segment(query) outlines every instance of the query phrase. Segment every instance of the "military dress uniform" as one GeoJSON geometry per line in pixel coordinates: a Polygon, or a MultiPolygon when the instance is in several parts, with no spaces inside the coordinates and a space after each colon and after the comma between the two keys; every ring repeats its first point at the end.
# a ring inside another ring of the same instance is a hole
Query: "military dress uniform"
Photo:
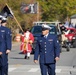
{"type": "Polygon", "coordinates": [[[2,52],[2,55],[0,55],[0,75],[8,75],[8,54],[6,54],[6,50],[11,50],[11,30],[9,28],[1,26],[0,29],[0,52],[2,52]]]}
{"type": "Polygon", "coordinates": [[[46,36],[48,37],[46,39],[45,36],[42,35],[42,36],[38,38],[35,50],[34,56],[34,60],[38,60],[38,56],[40,57],[39,60],[41,72],[41,75],[47,75],[47,71],[49,75],[55,75],[55,62],[56,64],[55,58],[60,56],[60,49],[59,42],[57,38],[57,35],[51,34],[50,33],[46,36]],[[39,56],[39,55],[40,55],[41,56],[39,56]]]}

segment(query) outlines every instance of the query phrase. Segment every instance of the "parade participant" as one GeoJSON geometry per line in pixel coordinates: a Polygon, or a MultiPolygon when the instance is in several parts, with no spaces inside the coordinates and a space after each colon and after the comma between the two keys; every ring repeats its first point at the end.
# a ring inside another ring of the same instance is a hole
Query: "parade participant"
{"type": "MultiPolygon", "coordinates": [[[[0,30],[0,75],[8,75],[8,54],[10,53],[11,47],[11,30],[8,28],[1,25],[0,30]]],[[[6,24],[6,20],[5,23],[3,19],[1,23],[2,25],[3,23],[6,24]]]]}
{"type": "Polygon", "coordinates": [[[29,59],[30,58],[30,54],[32,50],[32,43],[34,42],[34,38],[33,35],[29,30],[29,29],[28,27],[25,31],[23,37],[22,35],[23,40],[22,38],[22,43],[21,47],[22,45],[22,50],[25,54],[25,59],[29,59]]]}
{"type": "Polygon", "coordinates": [[[49,32],[51,28],[51,27],[45,24],[43,24],[42,27],[42,36],[41,36],[38,38],[35,50],[34,57],[34,62],[37,63],[38,61],[38,55],[40,57],[39,62],[41,71],[41,75],[47,75],[47,71],[49,75],[56,75],[55,72],[55,67],[56,69],[55,65],[56,67],[56,61],[58,61],[60,57],[60,49],[59,42],[57,37],[58,36],[54,34],[50,34],[49,32]]]}
{"type": "Polygon", "coordinates": [[[61,31],[62,32],[66,30],[66,27],[61,23],[59,23],[59,24],[61,31]]]}

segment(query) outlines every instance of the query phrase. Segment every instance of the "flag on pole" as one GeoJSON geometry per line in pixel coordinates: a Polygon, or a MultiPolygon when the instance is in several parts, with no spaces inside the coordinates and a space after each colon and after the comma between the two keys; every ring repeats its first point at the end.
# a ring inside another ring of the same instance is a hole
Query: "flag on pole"
{"type": "Polygon", "coordinates": [[[23,30],[19,23],[14,15],[12,11],[8,5],[7,2],[6,4],[2,10],[0,14],[4,17],[7,17],[5,18],[9,17],[14,18],[18,25],[22,31],[23,33],[23,30]]]}
{"type": "Polygon", "coordinates": [[[13,17],[13,13],[11,9],[6,5],[5,5],[1,12],[1,14],[5,17],[13,17]]]}

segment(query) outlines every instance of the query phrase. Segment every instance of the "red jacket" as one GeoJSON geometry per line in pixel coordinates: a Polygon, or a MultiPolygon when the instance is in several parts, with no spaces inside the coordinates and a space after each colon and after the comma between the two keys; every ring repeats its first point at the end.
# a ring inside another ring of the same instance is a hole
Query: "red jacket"
{"type": "Polygon", "coordinates": [[[21,49],[24,53],[29,52],[31,53],[32,49],[32,44],[34,41],[34,39],[33,34],[27,31],[27,32],[24,33],[24,36],[23,34],[21,38],[22,44],[21,42],[20,51],[21,49]]]}

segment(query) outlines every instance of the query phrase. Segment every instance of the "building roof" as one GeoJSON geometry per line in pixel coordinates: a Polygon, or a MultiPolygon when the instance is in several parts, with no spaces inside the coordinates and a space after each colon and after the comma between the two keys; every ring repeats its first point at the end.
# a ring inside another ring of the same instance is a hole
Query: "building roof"
{"type": "Polygon", "coordinates": [[[76,14],[74,15],[72,15],[71,18],[76,18],[76,14]]]}

